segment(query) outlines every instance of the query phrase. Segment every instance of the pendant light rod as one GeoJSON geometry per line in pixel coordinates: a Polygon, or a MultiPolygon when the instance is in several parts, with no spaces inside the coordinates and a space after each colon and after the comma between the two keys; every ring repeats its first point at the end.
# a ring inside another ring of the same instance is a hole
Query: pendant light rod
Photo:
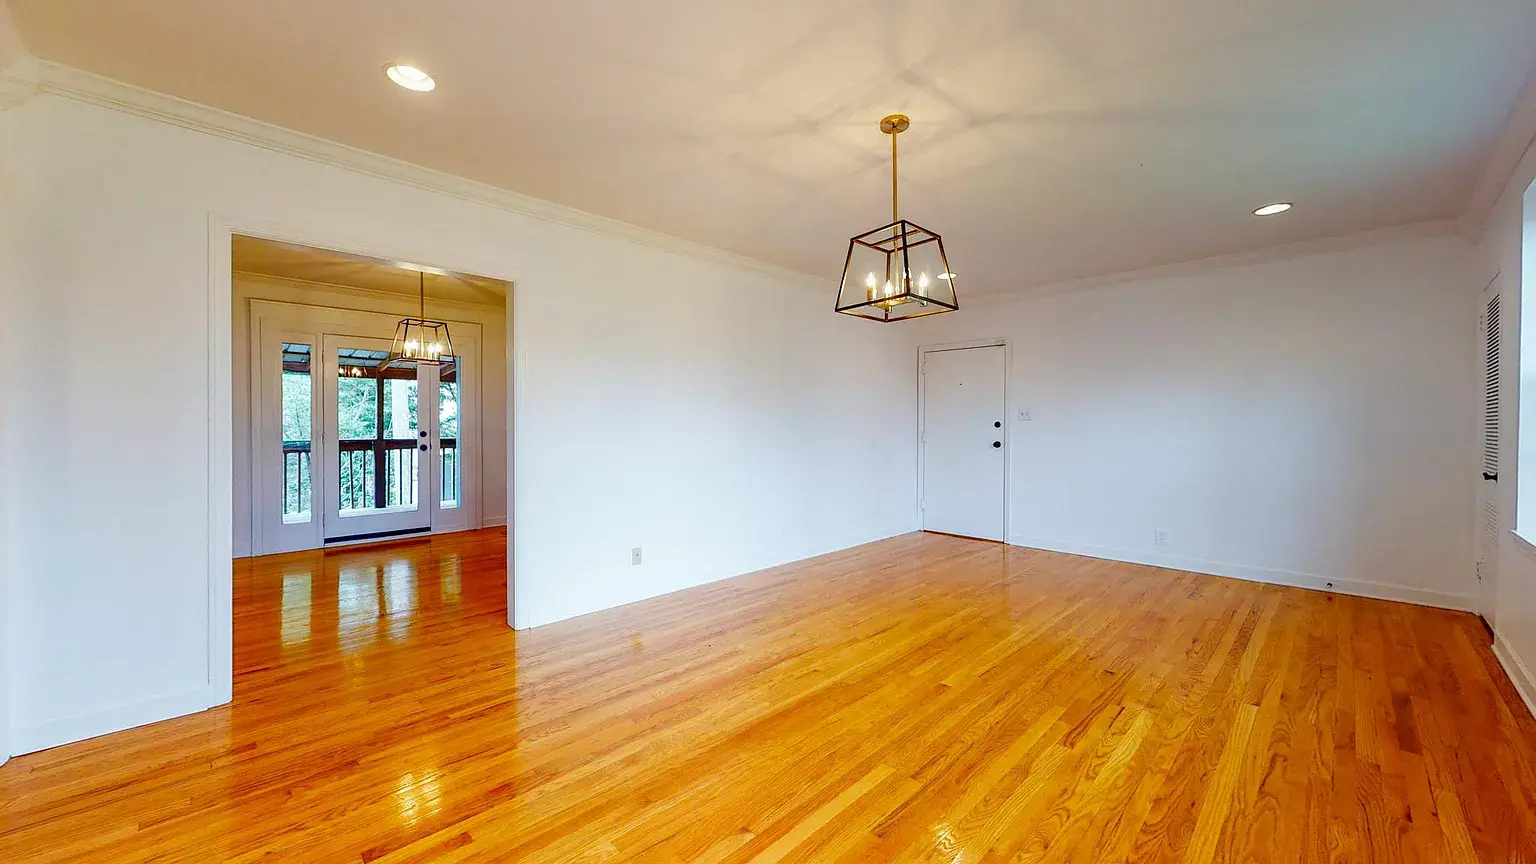
{"type": "Polygon", "coordinates": [[[425,318],[424,309],[424,271],[418,271],[419,275],[419,311],[419,317],[423,319],[425,318]]]}
{"type": "Polygon", "coordinates": [[[892,158],[892,223],[899,221],[898,172],[898,157],[897,136],[902,132],[910,128],[910,120],[906,115],[896,114],[885,117],[880,124],[881,130],[891,136],[892,158]]]}
{"type": "Polygon", "coordinates": [[[902,218],[899,203],[899,134],[910,128],[910,117],[894,113],[879,121],[881,132],[891,136],[891,223],[850,238],[835,308],[836,312],[883,322],[906,320],[959,309],[954,287],[954,278],[940,234],[902,218]]]}

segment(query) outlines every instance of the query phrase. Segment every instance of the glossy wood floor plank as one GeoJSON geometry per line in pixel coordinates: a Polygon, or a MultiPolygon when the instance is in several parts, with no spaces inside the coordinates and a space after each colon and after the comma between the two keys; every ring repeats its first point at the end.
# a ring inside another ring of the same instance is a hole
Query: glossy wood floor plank
{"type": "Polygon", "coordinates": [[[1469,615],[1019,549],[937,535],[910,535],[514,635],[505,626],[505,532],[489,530],[401,545],[240,561],[236,568],[236,703],[198,715],[15,759],[0,770],[0,861],[649,862],[684,864],[851,861],[1204,864],[1208,862],[1536,862],[1536,726],[1490,654],[1482,626],[1469,615]]]}

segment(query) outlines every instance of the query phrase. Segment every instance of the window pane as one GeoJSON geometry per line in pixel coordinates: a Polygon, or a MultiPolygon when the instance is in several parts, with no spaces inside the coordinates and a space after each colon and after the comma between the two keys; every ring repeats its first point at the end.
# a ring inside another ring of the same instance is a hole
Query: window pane
{"type": "Polygon", "coordinates": [[[307,344],[282,343],[281,399],[282,409],[283,506],[282,515],[284,523],[309,523],[311,516],[311,436],[313,403],[311,370],[312,362],[311,346],[307,344]]]}
{"type": "Polygon", "coordinates": [[[458,362],[456,357],[449,357],[451,365],[441,368],[439,379],[439,412],[440,474],[441,506],[446,509],[459,506],[461,486],[461,474],[460,417],[458,362]]]}

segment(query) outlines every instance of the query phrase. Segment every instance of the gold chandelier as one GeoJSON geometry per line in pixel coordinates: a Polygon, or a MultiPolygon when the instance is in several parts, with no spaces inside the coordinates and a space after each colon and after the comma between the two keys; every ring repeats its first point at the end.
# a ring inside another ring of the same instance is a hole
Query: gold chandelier
{"type": "Polygon", "coordinates": [[[892,220],[890,224],[851,238],[835,311],[886,322],[908,319],[957,310],[958,302],[954,287],[954,275],[948,264],[941,236],[900,217],[898,206],[897,136],[910,127],[910,118],[899,114],[886,117],[880,122],[880,129],[891,137],[892,159],[892,220]]]}
{"type": "Polygon", "coordinates": [[[456,362],[448,324],[443,321],[425,319],[424,291],[424,272],[419,271],[420,316],[403,318],[399,321],[389,356],[383,364],[384,368],[400,367],[413,368],[424,365],[435,366],[451,366],[456,362]]]}

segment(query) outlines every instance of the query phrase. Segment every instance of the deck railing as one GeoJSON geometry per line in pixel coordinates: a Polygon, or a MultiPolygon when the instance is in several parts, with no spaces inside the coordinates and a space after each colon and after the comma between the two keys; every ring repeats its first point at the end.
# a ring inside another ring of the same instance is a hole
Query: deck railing
{"type": "Polygon", "coordinates": [[[445,504],[458,502],[460,490],[460,466],[458,456],[456,438],[440,438],[439,469],[442,480],[439,498],[445,504]]]}
{"type": "Polygon", "coordinates": [[[309,441],[284,441],[283,448],[284,472],[283,516],[286,518],[308,513],[310,509],[312,497],[312,480],[311,447],[309,441]]]}
{"type": "MultiPolygon", "coordinates": [[[[418,439],[356,439],[339,441],[338,500],[343,510],[372,509],[416,505],[420,481],[418,439]]],[[[284,441],[284,478],[283,515],[289,518],[309,511],[312,494],[312,462],[311,443],[307,441],[284,441]]],[[[456,438],[440,439],[439,466],[442,483],[440,498],[445,502],[456,502],[461,492],[456,438]]]]}
{"type": "Polygon", "coordinates": [[[340,458],[338,470],[340,504],[342,510],[373,509],[413,506],[417,503],[418,467],[418,442],[414,439],[362,439],[339,441],[340,458]]]}

